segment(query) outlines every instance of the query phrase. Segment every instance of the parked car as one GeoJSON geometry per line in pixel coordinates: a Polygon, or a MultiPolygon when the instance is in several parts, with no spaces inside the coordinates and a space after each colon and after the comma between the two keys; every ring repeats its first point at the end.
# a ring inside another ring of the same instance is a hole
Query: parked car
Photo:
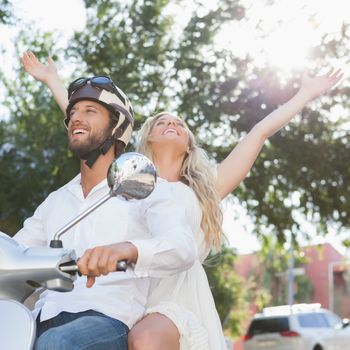
{"type": "Polygon", "coordinates": [[[251,322],[246,335],[243,337],[244,345],[244,350],[327,350],[350,349],[350,330],[337,314],[322,308],[320,304],[296,304],[291,306],[286,305],[266,308],[260,313],[255,315],[251,322]],[[343,344],[347,345],[337,345],[337,343],[343,344]]]}
{"type": "Polygon", "coordinates": [[[233,340],[232,342],[231,338],[227,337],[225,337],[226,349],[229,350],[234,350],[233,345],[233,340]]]}
{"type": "Polygon", "coordinates": [[[350,331],[349,320],[344,318],[343,323],[343,328],[341,328],[337,330],[332,334],[326,336],[324,340],[325,348],[327,350],[343,350],[350,349],[350,331]]]}

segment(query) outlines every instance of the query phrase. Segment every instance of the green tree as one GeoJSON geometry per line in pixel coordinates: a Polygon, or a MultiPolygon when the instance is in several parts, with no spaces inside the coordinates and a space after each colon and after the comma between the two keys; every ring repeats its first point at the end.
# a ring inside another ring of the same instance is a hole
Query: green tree
{"type": "MultiPolygon", "coordinates": [[[[189,23],[178,33],[174,26],[176,18],[165,11],[172,2],[168,0],[147,1],[139,0],[125,2],[115,1],[85,1],[88,15],[87,20],[87,30],[75,34],[75,40],[71,42],[68,52],[69,56],[86,63],[86,71],[90,73],[109,74],[130,95],[138,112],[144,117],[139,116],[140,121],[157,110],[175,107],[191,121],[195,115],[190,109],[189,98],[195,101],[192,96],[201,91],[200,96],[204,96],[211,83],[209,70],[215,66],[215,53],[212,48],[212,42],[223,21],[235,20],[241,18],[242,8],[237,0],[229,0],[221,1],[220,6],[203,17],[194,13],[189,23]],[[202,53],[210,49],[210,60],[202,53]],[[197,81],[199,86],[194,88],[197,81]]],[[[203,5],[198,5],[198,9],[203,9],[203,5]]]]}
{"type": "Polygon", "coordinates": [[[250,289],[249,283],[245,283],[242,278],[238,276],[233,267],[237,255],[232,248],[225,248],[217,255],[213,255],[209,256],[204,264],[208,279],[215,301],[216,305],[224,330],[232,336],[238,336],[242,334],[244,324],[249,316],[248,292],[250,289]]]}
{"type": "MultiPolygon", "coordinates": [[[[1,178],[0,203],[0,229],[12,235],[21,227],[24,219],[31,215],[40,202],[51,192],[71,179],[78,171],[78,163],[67,150],[66,133],[63,124],[63,114],[58,108],[48,90],[27,76],[21,68],[17,70],[18,79],[9,81],[2,73],[0,77],[5,86],[8,96],[4,102],[10,113],[8,120],[2,120],[0,125],[2,145],[0,155],[0,174],[1,178]]],[[[30,47],[34,49],[42,60],[47,54],[44,48],[48,45],[54,47],[52,35],[39,36],[32,42],[22,32],[17,42],[17,46],[22,46],[22,42],[30,43],[30,47]]]]}
{"type": "Polygon", "coordinates": [[[0,24],[8,24],[13,23],[13,19],[14,20],[12,12],[13,12],[12,7],[12,6],[9,0],[1,0],[0,3],[0,24]]]}
{"type": "Polygon", "coordinates": [[[308,277],[304,275],[300,275],[295,277],[295,283],[296,287],[295,294],[294,298],[296,303],[310,303],[312,300],[313,295],[314,291],[313,287],[308,277]]]}
{"type": "MultiPolygon", "coordinates": [[[[260,252],[257,252],[258,268],[251,272],[251,278],[263,290],[267,291],[270,297],[264,300],[269,304],[262,304],[258,306],[259,309],[268,305],[279,305],[288,304],[288,276],[290,265],[291,254],[293,254],[294,268],[302,267],[307,264],[307,259],[301,249],[293,249],[293,252],[283,244],[281,244],[275,236],[265,237],[263,246],[260,252]]],[[[313,288],[309,279],[305,275],[294,276],[294,298],[295,302],[305,303],[310,302],[313,294],[313,288]]],[[[294,240],[294,245],[298,248],[294,240]]]]}
{"type": "MultiPolygon", "coordinates": [[[[136,107],[138,126],[143,118],[158,109],[169,108],[184,116],[204,146],[215,159],[220,161],[244,133],[279,104],[287,100],[296,90],[295,81],[282,82],[277,72],[270,67],[257,68],[249,57],[242,59],[235,57],[234,53],[217,48],[213,41],[224,22],[239,21],[244,15],[244,10],[239,0],[224,0],[216,9],[207,10],[200,4],[184,28],[175,29],[176,18],[165,11],[171,2],[165,0],[152,2],[137,0],[126,2],[116,1],[86,1],[88,17],[86,30],[76,34],[67,51],[70,58],[69,64],[77,65],[76,74],[110,74],[132,98],[136,107]]],[[[286,231],[293,227],[293,232],[300,230],[299,221],[295,219],[294,212],[302,213],[304,217],[318,225],[320,233],[327,231],[327,224],[331,221],[343,227],[349,227],[349,197],[345,195],[349,189],[349,164],[348,160],[349,134],[342,132],[342,120],[334,122],[329,119],[335,104],[340,104],[344,110],[348,109],[348,88],[345,83],[328,96],[303,111],[301,118],[270,139],[262,151],[248,178],[234,193],[247,209],[256,224],[257,235],[274,234],[283,242],[286,231]]],[[[17,133],[19,140],[23,129],[15,127],[18,116],[26,106],[20,99],[38,100],[34,95],[43,96],[43,92],[27,85],[25,76],[21,72],[17,78],[22,90],[12,88],[15,84],[8,82],[9,94],[7,100],[11,113],[11,121],[8,125],[12,134],[17,133]]],[[[339,38],[328,37],[313,53],[315,63],[321,55],[325,61],[330,56],[345,55],[348,42],[348,32],[344,26],[343,35],[339,38]]],[[[45,52],[44,47],[54,51],[52,35],[37,35],[38,45],[30,39],[27,46],[34,48],[39,55],[45,52]]],[[[11,219],[16,227],[23,218],[23,210],[15,205],[11,219]]],[[[56,105],[37,106],[48,114],[59,113],[56,105]]],[[[57,173],[68,174],[59,161],[57,173]]],[[[35,147],[38,143],[28,139],[26,144],[35,147]]],[[[44,161],[32,167],[38,171],[44,161]]],[[[38,201],[46,194],[45,190],[41,196],[33,195],[38,201]]],[[[64,159],[65,151],[62,146],[60,160],[64,159]]],[[[31,209],[35,204],[32,200],[27,202],[31,209]]],[[[25,200],[20,203],[24,209],[27,205],[25,200]]],[[[64,145],[64,134],[60,139],[64,145]]],[[[46,95],[47,100],[53,101],[46,95]]]]}
{"type": "MultiPolygon", "coordinates": [[[[69,64],[78,66],[74,74],[110,74],[128,94],[139,112],[137,120],[139,125],[143,119],[140,114],[152,110],[157,106],[165,107],[174,99],[181,100],[172,93],[163,93],[166,87],[172,85],[183,76],[188,75],[188,71],[184,64],[179,64],[180,57],[177,52],[184,56],[191,46],[197,53],[204,49],[205,40],[212,40],[213,34],[198,39],[197,50],[195,46],[195,38],[200,35],[204,20],[198,16],[189,24],[188,30],[193,30],[192,44],[183,47],[183,40],[174,40],[171,34],[172,16],[162,14],[169,1],[136,1],[126,2],[117,1],[86,2],[88,17],[86,30],[76,34],[67,51],[70,58],[69,64]],[[195,22],[201,22],[196,27],[195,22]]],[[[5,103],[10,111],[10,119],[4,126],[8,135],[4,141],[13,147],[4,148],[1,161],[4,165],[3,169],[11,169],[7,164],[11,159],[31,185],[27,184],[24,191],[20,190],[17,183],[11,185],[19,176],[11,171],[6,170],[8,181],[2,185],[14,190],[9,193],[4,190],[2,205],[0,229],[12,233],[19,227],[24,219],[52,188],[57,187],[76,171],[77,166],[73,166],[74,161],[70,158],[68,168],[65,163],[67,152],[65,148],[65,136],[59,127],[48,128],[48,123],[61,123],[61,117],[53,118],[60,113],[45,89],[27,77],[20,68],[17,72],[18,79],[14,82],[6,80],[2,75],[8,94],[5,103]],[[37,114],[37,110],[43,112],[41,119],[48,122],[33,123],[33,113],[37,114]],[[47,144],[44,135],[54,138],[58,142],[47,144]],[[54,171],[46,169],[48,165],[54,167],[54,171]],[[42,160],[50,154],[50,160],[42,160]],[[55,177],[49,177],[54,172],[55,177]],[[11,201],[11,207],[6,206],[11,201]]],[[[29,47],[41,58],[46,58],[48,47],[51,54],[55,54],[54,35],[48,33],[35,35],[36,40],[27,37],[24,31],[18,35],[17,47],[29,47]]],[[[217,31],[224,13],[233,7],[230,1],[224,1],[226,5],[214,12],[212,16],[208,15],[208,33],[217,31]]],[[[233,12],[227,19],[236,17],[233,12]]]]}
{"type": "MultiPolygon", "coordinates": [[[[222,160],[232,147],[253,125],[295,93],[298,79],[282,80],[280,74],[272,66],[257,67],[252,57],[240,58],[233,53],[216,47],[214,38],[224,24],[246,19],[242,0],[221,0],[216,8],[209,10],[199,3],[188,22],[178,28],[177,18],[168,11],[171,0],[144,1],[140,0],[120,1],[98,1],[86,0],[87,24],[83,31],[74,35],[67,48],[56,49],[54,34],[36,33],[31,40],[22,32],[16,41],[17,46],[31,48],[42,58],[46,58],[47,50],[58,56],[63,64],[77,67],[73,75],[108,74],[129,94],[137,110],[137,127],[147,115],[161,109],[169,109],[184,116],[203,146],[218,161],[222,160]]],[[[344,128],[344,119],[333,121],[330,117],[341,107],[344,118],[349,115],[349,84],[344,82],[330,94],[304,109],[301,117],[270,139],[262,151],[247,179],[235,192],[235,196],[246,209],[256,225],[254,232],[260,237],[264,247],[274,248],[268,237],[276,237],[280,245],[291,232],[296,237],[301,228],[296,212],[317,225],[319,233],[326,233],[328,222],[336,223],[340,229],[350,227],[350,198],[347,194],[350,189],[349,134],[344,128]]],[[[9,119],[0,121],[0,137],[3,142],[0,151],[0,230],[13,234],[49,192],[63,184],[78,171],[78,164],[67,151],[61,113],[46,89],[26,76],[19,68],[14,79],[8,80],[1,74],[1,79],[7,90],[6,105],[9,110],[9,119]]],[[[345,65],[349,60],[349,28],[345,24],[342,33],[335,35],[327,35],[313,52],[311,57],[316,67],[333,59],[342,59],[345,65]]],[[[228,320],[234,301],[224,290],[216,295],[219,311],[223,320],[228,320]]],[[[12,16],[8,1],[1,1],[3,12],[0,16],[0,23],[7,23],[12,16]]],[[[224,259],[217,281],[220,285],[220,275],[232,274],[224,259]]],[[[258,297],[262,306],[267,299],[263,288],[258,297]]],[[[283,266],[271,265],[271,271],[281,271],[283,266]]],[[[236,291],[237,280],[227,286],[236,291]]],[[[259,283],[252,281],[258,290],[259,283]]]]}

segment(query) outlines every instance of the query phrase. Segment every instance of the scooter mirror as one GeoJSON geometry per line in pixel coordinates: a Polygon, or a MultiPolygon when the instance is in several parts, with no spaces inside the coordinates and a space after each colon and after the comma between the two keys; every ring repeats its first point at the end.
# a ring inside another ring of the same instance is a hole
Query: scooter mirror
{"type": "Polygon", "coordinates": [[[110,196],[120,196],[126,200],[133,199],[143,199],[150,195],[154,188],[156,180],[156,170],[152,162],[146,157],[141,154],[133,152],[123,154],[114,160],[111,164],[108,171],[107,179],[110,190],[110,196]]]}
{"type": "Polygon", "coordinates": [[[62,248],[62,242],[60,238],[63,234],[104,203],[111,198],[118,196],[127,200],[134,199],[142,199],[151,194],[155,186],[157,176],[155,167],[149,159],[143,155],[135,152],[131,152],[123,154],[114,160],[110,166],[107,175],[107,181],[111,191],[68,223],[58,231],[56,233],[50,243],[50,247],[55,248],[62,248]]]}

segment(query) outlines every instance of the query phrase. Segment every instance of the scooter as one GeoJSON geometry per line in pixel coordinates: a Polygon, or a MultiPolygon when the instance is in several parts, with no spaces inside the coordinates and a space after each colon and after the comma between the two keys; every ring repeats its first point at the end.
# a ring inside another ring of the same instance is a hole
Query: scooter
{"type": "MultiPolygon", "coordinates": [[[[57,232],[50,243],[50,247],[28,248],[22,246],[5,234],[0,234],[0,350],[33,350],[36,334],[36,323],[29,308],[22,303],[39,288],[52,290],[60,292],[68,292],[73,290],[78,268],[76,263],[77,258],[74,250],[64,248],[60,239],[62,235],[109,199],[117,196],[127,200],[146,198],[153,190],[156,182],[156,171],[152,162],[144,156],[135,152],[129,152],[122,155],[114,160],[108,170],[107,179],[110,189],[109,193],[68,223],[57,232]]],[[[125,261],[118,261],[115,271],[125,271],[127,266],[125,261]]]]}

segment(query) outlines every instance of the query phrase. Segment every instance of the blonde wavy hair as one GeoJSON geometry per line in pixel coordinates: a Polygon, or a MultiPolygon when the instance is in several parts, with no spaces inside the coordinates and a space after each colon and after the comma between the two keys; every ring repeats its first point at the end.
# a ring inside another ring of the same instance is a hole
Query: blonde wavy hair
{"type": "MultiPolygon", "coordinates": [[[[184,159],[180,172],[180,180],[193,189],[199,201],[202,213],[201,227],[204,233],[206,243],[213,249],[218,251],[221,247],[223,238],[222,227],[222,223],[223,217],[220,205],[220,198],[215,185],[215,171],[210,163],[205,151],[196,144],[194,136],[185,123],[189,136],[189,150],[184,159]]],[[[137,151],[145,155],[154,162],[151,145],[148,139],[154,125],[159,118],[166,115],[174,115],[168,112],[161,112],[152,117],[148,118],[139,131],[137,143],[137,151]]]]}

